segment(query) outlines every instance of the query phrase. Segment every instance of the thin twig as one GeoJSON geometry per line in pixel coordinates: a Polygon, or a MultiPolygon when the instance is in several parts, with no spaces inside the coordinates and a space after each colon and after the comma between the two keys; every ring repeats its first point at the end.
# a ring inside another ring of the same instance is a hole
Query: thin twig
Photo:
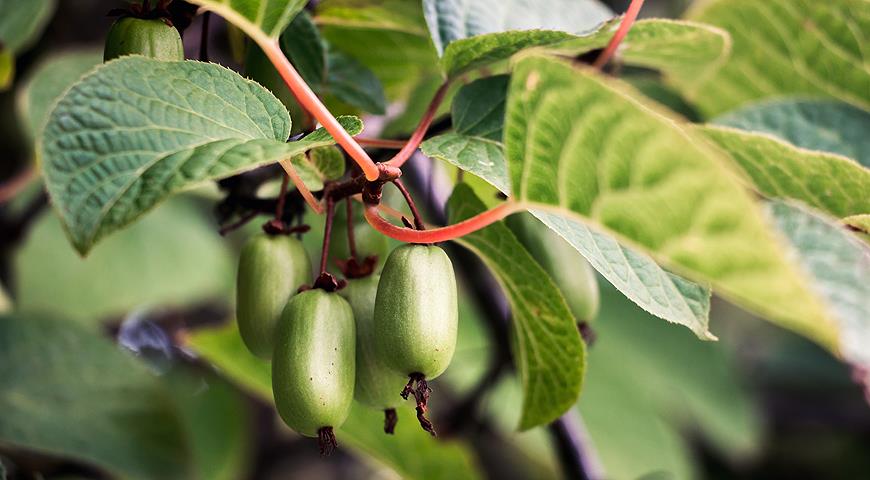
{"type": "Polygon", "coordinates": [[[299,176],[292,164],[291,159],[284,159],[279,161],[279,162],[306,202],[317,214],[322,214],[324,210],[318,201],[307,187],[299,176]]]}
{"type": "Polygon", "coordinates": [[[242,216],[237,221],[227,225],[221,226],[218,232],[222,237],[233,231],[237,230],[251,221],[261,213],[255,210],[249,212],[242,216]]]}
{"type": "Polygon", "coordinates": [[[353,202],[350,196],[346,199],[347,237],[348,247],[352,260],[359,261],[356,247],[354,227],[353,210],[353,202]]]}
{"type": "Polygon", "coordinates": [[[608,63],[617,50],[619,46],[628,33],[630,29],[637,17],[645,0],[632,0],[616,32],[606,47],[593,64],[595,68],[600,69],[608,63]]]}
{"type": "Polygon", "coordinates": [[[275,212],[275,220],[282,220],[284,212],[285,201],[287,193],[289,181],[289,176],[285,172],[282,176],[282,181],[279,194],[277,201],[275,212]]]}
{"type": "Polygon", "coordinates": [[[470,218],[464,221],[444,227],[421,231],[413,229],[396,226],[379,216],[378,206],[372,205],[367,205],[365,211],[365,218],[373,228],[392,238],[403,242],[425,244],[438,243],[455,239],[484,228],[489,225],[523,209],[521,205],[508,201],[498,206],[470,218]]]}
{"type": "Polygon", "coordinates": [[[359,144],[365,147],[388,149],[402,149],[407,142],[399,140],[384,139],[376,138],[369,138],[357,136],[358,137],[354,137],[359,144]]]}
{"type": "Polygon", "coordinates": [[[335,202],[330,195],[326,195],[326,215],[322,248],[319,270],[319,274],[322,275],[327,272],[327,266],[330,244],[334,215],[334,206],[335,202]]]}
{"type": "Polygon", "coordinates": [[[401,181],[402,180],[396,179],[393,182],[404,198],[411,211],[414,219],[414,227],[418,230],[426,230],[420,214],[412,197],[401,181]]]}
{"type": "Polygon", "coordinates": [[[386,163],[400,168],[415,152],[424,138],[450,86],[450,80],[444,82],[436,92],[425,113],[409,140],[395,156],[386,163]]]}

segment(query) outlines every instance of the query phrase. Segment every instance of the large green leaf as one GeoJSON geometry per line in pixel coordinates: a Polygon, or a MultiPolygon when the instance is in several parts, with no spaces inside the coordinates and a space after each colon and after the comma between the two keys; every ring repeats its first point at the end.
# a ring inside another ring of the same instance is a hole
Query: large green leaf
{"type": "Polygon", "coordinates": [[[141,221],[107,240],[86,259],[81,258],[68,248],[61,225],[56,216],[49,212],[36,221],[29,238],[15,259],[18,307],[22,309],[54,312],[72,320],[93,323],[122,315],[134,309],[151,306],[179,307],[214,298],[222,298],[232,291],[234,275],[234,259],[219,236],[215,235],[215,227],[205,212],[188,199],[178,198],[171,200],[141,221]]]}
{"type": "Polygon", "coordinates": [[[805,0],[708,0],[698,3],[688,14],[689,18],[719,26],[730,33],[733,39],[732,55],[715,74],[695,78],[681,77],[679,81],[689,99],[695,102],[707,116],[713,116],[756,99],[775,96],[803,94],[833,97],[870,110],[870,68],[866,48],[866,32],[870,31],[870,0],[839,0],[827,1],[805,0]]]}
{"type": "MultiPolygon", "coordinates": [[[[477,254],[493,273],[501,286],[511,306],[516,342],[516,366],[523,384],[524,399],[519,428],[524,430],[553,421],[574,404],[581,391],[585,366],[585,346],[580,336],[575,319],[560,291],[547,274],[523,247],[506,225],[498,223],[463,237],[456,241],[477,254]]],[[[448,203],[451,223],[459,222],[482,212],[486,208],[467,185],[457,184],[448,203]]]]}
{"type": "Polygon", "coordinates": [[[195,4],[200,5],[218,14],[253,38],[264,37],[276,40],[294,18],[306,5],[306,0],[190,0],[195,4]]]}
{"type": "Polygon", "coordinates": [[[780,231],[789,241],[798,255],[798,261],[811,278],[813,288],[830,307],[839,328],[839,352],[845,360],[861,368],[861,381],[870,387],[870,305],[870,248],[841,227],[834,219],[830,219],[803,206],[776,201],[771,203],[770,209],[780,231]]]}
{"type": "Polygon", "coordinates": [[[312,18],[308,13],[304,11],[297,15],[280,37],[280,47],[306,82],[313,87],[325,84],[327,71],[326,58],[328,48],[312,18]]]}
{"type": "Polygon", "coordinates": [[[56,54],[42,61],[28,76],[21,88],[17,93],[17,103],[19,119],[28,127],[27,132],[34,141],[38,138],[47,120],[52,107],[65,91],[85,74],[95,66],[102,62],[102,52],[95,50],[74,50],[56,54]]]}
{"type": "Polygon", "coordinates": [[[688,131],[624,84],[558,60],[529,55],[516,63],[508,102],[505,141],[514,199],[529,210],[549,212],[565,219],[557,231],[567,238],[576,234],[571,230],[596,224],[692,280],[712,285],[721,295],[835,349],[837,344],[835,326],[797,268],[787,259],[758,206],[717,153],[688,131]]]}
{"type": "Polygon", "coordinates": [[[784,99],[752,104],[715,119],[714,123],[744,130],[768,133],[803,148],[834,153],[855,159],[866,167],[870,167],[870,138],[867,134],[870,129],[870,112],[858,108],[846,103],[830,100],[784,99]]]}
{"type": "MultiPolygon", "coordinates": [[[[729,53],[730,41],[728,34],[717,28],[698,23],[659,19],[637,21],[622,44],[619,53],[620,60],[626,63],[662,70],[676,78],[696,78],[707,75],[725,59],[729,53]]],[[[442,59],[442,65],[447,74],[453,76],[467,70],[505,59],[523,49],[534,47],[542,47],[566,55],[580,55],[606,46],[620,23],[620,18],[600,25],[597,30],[582,35],[544,30],[501,32],[466,38],[452,43],[447,48],[442,59]]]]}
{"type": "MultiPolygon", "coordinates": [[[[196,62],[163,62],[143,57],[131,56],[107,63],[73,86],[57,104],[45,129],[40,146],[47,188],[76,249],[84,255],[102,237],[130,223],[170,195],[221,178],[296,155],[314,147],[332,144],[332,138],[321,129],[297,142],[285,143],[290,130],[290,119],[286,109],[273,95],[258,85],[219,65],[196,62]]],[[[348,118],[342,124],[351,134],[358,134],[362,127],[358,119],[348,118]]]]}
{"type": "Polygon", "coordinates": [[[73,457],[94,463],[118,475],[140,479],[191,479],[191,454],[178,413],[167,391],[144,367],[92,330],[58,318],[43,316],[0,317],[0,412],[0,443],[66,457],[73,457]]]}
{"type": "MultiPolygon", "coordinates": [[[[384,435],[383,430],[383,413],[355,404],[347,421],[337,432],[339,447],[347,446],[353,451],[375,460],[405,478],[417,479],[442,478],[479,478],[479,474],[474,464],[468,447],[460,442],[433,439],[418,427],[412,409],[399,408],[399,422],[394,436],[384,435]]],[[[190,346],[207,360],[216,366],[222,374],[267,402],[273,402],[271,386],[271,369],[270,364],[254,356],[246,349],[239,336],[237,328],[235,324],[217,330],[194,333],[189,339],[190,346]]]]}
{"type": "MultiPolygon", "coordinates": [[[[318,9],[316,20],[331,47],[355,59],[375,73],[384,87],[388,99],[392,101],[406,101],[413,90],[421,81],[436,76],[439,71],[437,53],[431,43],[419,1],[385,0],[372,4],[359,5],[357,1],[325,0],[318,9]],[[385,48],[389,55],[384,54],[385,48]]],[[[421,97],[428,102],[433,92],[429,92],[421,97]]]]}
{"type": "Polygon", "coordinates": [[[798,148],[770,135],[753,133],[726,127],[705,126],[697,128],[728,153],[752,180],[755,186],[764,194],[772,197],[798,199],[814,207],[840,217],[866,213],[870,212],[870,171],[853,160],[842,156],[798,148]]]}
{"type": "MultiPolygon", "coordinates": [[[[648,255],[622,245],[610,236],[577,223],[566,229],[565,220],[545,212],[534,212],[540,219],[558,231],[576,249],[610,282],[644,309],[666,320],[687,326],[701,338],[708,339],[714,338],[708,331],[710,290],[662,270],[648,255]]],[[[454,131],[425,141],[421,148],[426,155],[445,160],[482,178],[506,194],[510,193],[508,173],[501,140],[503,127],[507,77],[498,76],[479,80],[468,85],[458,92],[453,103],[454,131]]]]}

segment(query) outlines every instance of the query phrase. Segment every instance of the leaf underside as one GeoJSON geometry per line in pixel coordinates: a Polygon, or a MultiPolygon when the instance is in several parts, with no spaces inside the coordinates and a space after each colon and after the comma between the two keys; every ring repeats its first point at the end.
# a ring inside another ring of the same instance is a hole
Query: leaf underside
{"type": "MultiPolygon", "coordinates": [[[[693,280],[709,284],[727,298],[831,347],[837,343],[834,327],[817,299],[809,292],[806,280],[784,256],[776,237],[770,233],[763,214],[720,157],[701,140],[643,100],[627,86],[557,60],[528,55],[515,64],[505,126],[505,143],[514,198],[532,210],[543,210],[579,223],[591,222],[651,254],[658,261],[693,280]]],[[[560,231],[564,238],[572,233],[560,231]]]]}
{"type": "MultiPolygon", "coordinates": [[[[522,381],[524,393],[522,413],[519,428],[524,430],[553,421],[574,404],[581,390],[585,366],[585,346],[579,334],[576,322],[562,294],[547,274],[525,249],[505,224],[499,222],[463,237],[456,241],[477,254],[494,274],[510,303],[516,341],[516,366],[522,381]]],[[[448,203],[451,224],[458,222],[485,211],[484,205],[467,185],[458,183],[448,203]]]]}

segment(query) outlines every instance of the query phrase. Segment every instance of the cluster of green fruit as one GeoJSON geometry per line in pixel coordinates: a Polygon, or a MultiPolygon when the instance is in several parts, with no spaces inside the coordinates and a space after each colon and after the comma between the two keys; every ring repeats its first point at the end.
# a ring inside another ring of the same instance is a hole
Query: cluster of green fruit
{"type": "Polygon", "coordinates": [[[258,234],[250,239],[241,252],[237,282],[237,318],[240,334],[248,348],[259,357],[271,359],[273,391],[277,409],[285,423],[300,434],[320,438],[322,446],[334,443],[333,429],[340,427],[348,415],[353,397],[364,404],[386,412],[385,430],[391,434],[396,419],[395,411],[411,393],[417,401],[417,412],[422,426],[435,434],[425,415],[428,388],[426,381],[437,377],[447,369],[455,349],[458,319],[457,287],[451,261],[441,247],[426,245],[403,245],[390,252],[381,273],[348,279],[344,287],[336,290],[300,287],[312,280],[311,264],[301,241],[289,235],[258,234]]]}

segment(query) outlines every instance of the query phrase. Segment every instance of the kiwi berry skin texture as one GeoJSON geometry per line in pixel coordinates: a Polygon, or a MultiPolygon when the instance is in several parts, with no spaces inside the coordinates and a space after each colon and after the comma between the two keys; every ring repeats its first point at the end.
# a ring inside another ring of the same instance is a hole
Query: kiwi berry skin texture
{"type": "Polygon", "coordinates": [[[112,25],[106,40],[104,52],[104,62],[123,56],[136,54],[167,61],[184,61],[184,51],[182,39],[177,29],[159,19],[141,19],[133,17],[122,17],[112,25]]]}
{"type": "Polygon", "coordinates": [[[277,410],[284,421],[291,429],[306,437],[317,437],[320,429],[327,427],[337,429],[343,424],[349,414],[354,394],[355,368],[355,328],[353,314],[349,303],[337,294],[318,289],[312,289],[294,296],[288,303],[282,314],[277,330],[276,344],[272,362],[272,387],[277,410]]]}
{"type": "Polygon", "coordinates": [[[408,244],[396,248],[389,256],[382,271],[375,302],[374,317],[375,342],[377,354],[387,366],[402,375],[422,374],[428,381],[438,377],[449,365],[455,351],[458,325],[458,306],[456,281],[452,263],[444,250],[437,246],[408,244]]]}
{"type": "Polygon", "coordinates": [[[338,293],[347,300],[353,311],[355,321],[357,342],[356,349],[356,377],[354,394],[356,399],[366,405],[379,410],[385,410],[396,408],[404,403],[400,393],[408,380],[407,376],[396,372],[386,366],[377,353],[375,343],[376,335],[373,322],[375,298],[380,277],[376,275],[348,280],[347,286],[338,293]]]}
{"type": "Polygon", "coordinates": [[[243,247],[240,256],[237,277],[236,316],[241,337],[250,351],[259,357],[266,359],[271,358],[274,347],[275,328],[282,311],[290,298],[301,285],[311,280],[311,263],[300,240],[287,235],[269,235],[262,233],[251,237],[243,247]]]}

